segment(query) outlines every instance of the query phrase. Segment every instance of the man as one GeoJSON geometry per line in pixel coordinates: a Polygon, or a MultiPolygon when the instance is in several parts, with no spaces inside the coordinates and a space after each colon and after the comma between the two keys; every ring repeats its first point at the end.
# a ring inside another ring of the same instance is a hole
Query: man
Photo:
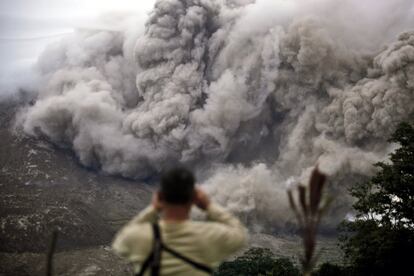
{"type": "Polygon", "coordinates": [[[134,266],[137,275],[208,275],[214,267],[218,266],[220,262],[243,247],[246,243],[246,229],[241,225],[240,221],[216,203],[211,202],[207,195],[199,188],[194,187],[195,178],[191,172],[183,168],[175,168],[165,173],[161,179],[160,191],[154,194],[152,204],[130,221],[117,235],[113,244],[113,248],[119,255],[128,259],[134,266]],[[191,209],[193,205],[206,212],[209,221],[205,222],[189,220],[191,209]],[[160,219],[157,223],[158,214],[160,214],[160,219]]]}

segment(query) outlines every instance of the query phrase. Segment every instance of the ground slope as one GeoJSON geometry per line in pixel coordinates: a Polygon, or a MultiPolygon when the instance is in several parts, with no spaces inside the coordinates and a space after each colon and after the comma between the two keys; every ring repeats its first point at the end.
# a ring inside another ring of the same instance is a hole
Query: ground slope
{"type": "MultiPolygon", "coordinates": [[[[114,255],[110,248],[110,244],[115,232],[135,214],[148,204],[153,186],[117,177],[107,176],[80,166],[75,157],[70,151],[58,148],[44,141],[13,134],[11,130],[16,111],[20,106],[16,103],[0,103],[0,275],[44,275],[45,257],[51,234],[54,229],[58,229],[59,236],[55,261],[55,275],[127,275],[132,273],[131,268],[114,255]]],[[[298,237],[286,235],[277,237],[264,234],[252,234],[250,245],[270,248],[277,256],[298,257],[300,250],[300,241],[298,237]]],[[[337,261],[340,257],[335,238],[323,238],[321,260],[337,261]]]]}
{"type": "MultiPolygon", "coordinates": [[[[117,275],[110,272],[115,266],[124,269],[122,264],[107,248],[111,241],[116,230],[149,202],[151,187],[134,181],[102,175],[79,166],[75,157],[69,152],[57,148],[46,142],[12,134],[11,129],[15,112],[18,107],[13,103],[2,103],[0,107],[0,262],[0,274],[11,275],[41,275],[44,265],[43,256],[47,249],[51,232],[57,228],[59,232],[57,262],[63,261],[56,266],[62,269],[66,267],[66,275],[79,275],[85,269],[89,272],[84,275],[105,275],[100,269],[106,266],[108,275],[117,275]]],[[[61,269],[59,275],[65,274],[61,269]]]]}

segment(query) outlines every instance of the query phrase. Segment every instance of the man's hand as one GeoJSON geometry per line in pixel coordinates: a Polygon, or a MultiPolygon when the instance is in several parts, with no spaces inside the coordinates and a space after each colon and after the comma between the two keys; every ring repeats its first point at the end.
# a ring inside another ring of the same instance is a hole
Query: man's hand
{"type": "Polygon", "coordinates": [[[210,203],[210,200],[207,194],[198,187],[195,188],[194,204],[199,208],[203,210],[206,210],[208,207],[210,203]]]}
{"type": "Polygon", "coordinates": [[[155,192],[153,195],[152,200],[152,205],[154,208],[155,209],[159,212],[163,209],[163,205],[160,199],[159,192],[155,192]]]}

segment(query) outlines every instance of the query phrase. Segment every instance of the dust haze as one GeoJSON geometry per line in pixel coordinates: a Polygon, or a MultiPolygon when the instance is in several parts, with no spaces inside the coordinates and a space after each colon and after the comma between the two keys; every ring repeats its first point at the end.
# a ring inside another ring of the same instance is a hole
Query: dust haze
{"type": "Polygon", "coordinates": [[[269,223],[283,227],[287,222],[286,184],[305,182],[311,169],[316,163],[331,176],[331,187],[339,194],[331,215],[332,223],[340,221],[349,209],[350,198],[342,195],[352,178],[373,174],[372,163],[384,159],[394,146],[388,146],[387,139],[399,122],[413,119],[414,105],[414,4],[411,0],[380,1],[290,0],[227,0],[158,0],[145,25],[131,16],[120,14],[107,14],[101,18],[100,28],[95,30],[81,29],[69,37],[49,46],[39,59],[36,69],[41,78],[35,103],[22,109],[18,117],[16,128],[29,135],[47,140],[59,146],[72,149],[82,164],[110,174],[139,179],[145,179],[178,162],[186,164],[199,172],[206,188],[214,198],[235,212],[259,225],[269,223]]]}

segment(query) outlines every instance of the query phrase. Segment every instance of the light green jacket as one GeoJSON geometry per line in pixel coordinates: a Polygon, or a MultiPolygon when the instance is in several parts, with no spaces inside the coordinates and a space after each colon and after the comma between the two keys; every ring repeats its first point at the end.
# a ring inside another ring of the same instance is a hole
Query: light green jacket
{"type": "MultiPolygon", "coordinates": [[[[211,203],[206,211],[207,215],[208,221],[202,222],[189,220],[177,223],[165,223],[162,219],[159,223],[163,242],[169,247],[190,259],[208,266],[212,268],[216,267],[225,259],[245,246],[247,238],[246,230],[239,220],[223,208],[217,204],[211,203]]],[[[113,243],[113,249],[121,256],[125,258],[134,265],[135,272],[139,271],[142,264],[152,251],[153,237],[151,223],[156,221],[158,216],[156,210],[150,205],[134,218],[122,229],[117,234],[113,243]]],[[[206,275],[206,273],[196,269],[183,261],[171,255],[163,250],[161,264],[161,275],[189,275],[193,276],[206,275]]],[[[148,269],[145,275],[149,275],[149,269],[148,269]]]]}

